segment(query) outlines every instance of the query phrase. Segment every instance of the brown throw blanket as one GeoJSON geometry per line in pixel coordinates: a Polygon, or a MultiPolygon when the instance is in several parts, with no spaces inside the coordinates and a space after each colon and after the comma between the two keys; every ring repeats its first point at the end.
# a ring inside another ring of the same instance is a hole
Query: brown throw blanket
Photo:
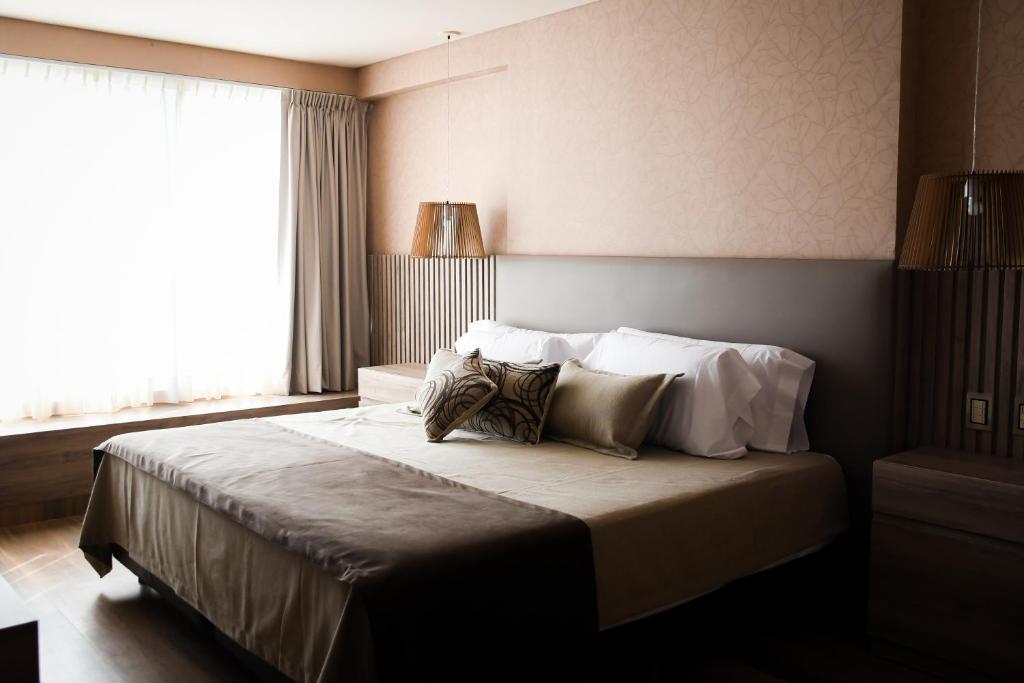
{"type": "MultiPolygon", "coordinates": [[[[367,453],[302,435],[258,419],[121,435],[96,449],[149,473],[275,543],[281,544],[352,587],[352,596],[369,621],[378,673],[382,680],[578,680],[593,674],[598,621],[589,528],[570,515],[494,495],[367,453]]],[[[91,547],[83,550],[109,563],[110,549],[91,547]]]]}

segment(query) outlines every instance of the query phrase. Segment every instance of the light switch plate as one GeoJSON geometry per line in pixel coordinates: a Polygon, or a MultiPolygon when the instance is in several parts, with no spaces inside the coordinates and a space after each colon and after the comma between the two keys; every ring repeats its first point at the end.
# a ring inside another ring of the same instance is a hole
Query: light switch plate
{"type": "Polygon", "coordinates": [[[969,429],[988,431],[992,431],[992,418],[993,398],[991,393],[983,393],[969,392],[966,394],[965,413],[965,426],[969,429]]]}
{"type": "Polygon", "coordinates": [[[1024,398],[1016,398],[1014,405],[1014,412],[1011,418],[1011,422],[1013,425],[1013,430],[1016,435],[1024,436],[1024,398]]]}

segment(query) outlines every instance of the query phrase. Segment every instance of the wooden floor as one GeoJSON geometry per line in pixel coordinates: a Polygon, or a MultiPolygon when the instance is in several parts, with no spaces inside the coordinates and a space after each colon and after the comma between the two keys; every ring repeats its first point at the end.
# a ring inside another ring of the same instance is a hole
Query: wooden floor
{"type": "MultiPolygon", "coordinates": [[[[168,682],[181,683],[248,681],[253,678],[219,645],[177,613],[118,563],[112,573],[100,580],[76,547],[80,517],[0,529],[0,571],[40,619],[40,656],[43,682],[168,682]]],[[[764,629],[708,622],[707,634],[700,629],[701,620],[689,619],[690,627],[680,631],[670,615],[642,621],[637,628],[616,629],[602,636],[602,678],[609,681],[763,683],[836,683],[887,682],[931,683],[933,679],[870,656],[866,647],[850,640],[797,626],[764,629]]]]}
{"type": "Polygon", "coordinates": [[[81,517],[64,519],[0,529],[0,571],[39,619],[41,677],[44,682],[118,683],[169,681],[180,683],[251,680],[251,676],[214,642],[201,633],[150,590],[139,585],[134,575],[115,562],[115,570],[101,580],[76,548],[81,517]]]}

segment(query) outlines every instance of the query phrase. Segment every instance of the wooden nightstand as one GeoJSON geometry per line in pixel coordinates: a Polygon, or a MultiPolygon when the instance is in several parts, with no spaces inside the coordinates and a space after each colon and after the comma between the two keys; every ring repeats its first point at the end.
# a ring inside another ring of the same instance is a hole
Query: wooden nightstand
{"type": "Polygon", "coordinates": [[[417,391],[424,380],[427,365],[419,363],[397,364],[358,368],[358,388],[360,396],[360,406],[413,401],[417,391]]]}
{"type": "Polygon", "coordinates": [[[879,460],[874,463],[870,627],[881,654],[889,653],[902,660],[960,680],[972,680],[982,674],[1016,682],[1024,678],[1024,463],[986,455],[920,448],[879,460]]]}
{"type": "Polygon", "coordinates": [[[0,669],[4,676],[3,680],[13,683],[35,683],[39,682],[38,643],[38,626],[36,618],[31,615],[21,599],[2,577],[0,577],[0,669]]]}

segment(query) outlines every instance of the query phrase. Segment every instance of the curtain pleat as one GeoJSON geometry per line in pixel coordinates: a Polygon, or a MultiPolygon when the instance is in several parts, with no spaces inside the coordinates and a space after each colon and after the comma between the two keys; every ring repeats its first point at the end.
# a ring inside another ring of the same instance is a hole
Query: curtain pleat
{"type": "Polygon", "coordinates": [[[290,394],[354,389],[357,368],[369,363],[369,317],[366,278],[366,238],[367,117],[370,104],[346,96],[285,89],[282,96],[281,253],[282,274],[291,293],[287,383],[290,394]]]}

